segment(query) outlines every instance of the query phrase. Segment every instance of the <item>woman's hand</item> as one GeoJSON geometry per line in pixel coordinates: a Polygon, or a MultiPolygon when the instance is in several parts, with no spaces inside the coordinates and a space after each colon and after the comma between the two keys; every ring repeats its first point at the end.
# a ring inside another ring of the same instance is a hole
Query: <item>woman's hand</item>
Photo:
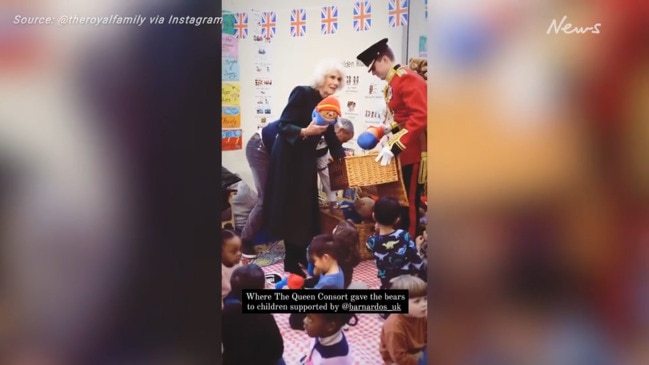
{"type": "Polygon", "coordinates": [[[324,133],[328,127],[327,125],[321,126],[315,124],[315,120],[313,120],[309,125],[307,128],[303,128],[301,132],[301,136],[306,137],[314,136],[316,135],[320,135],[324,133]]]}

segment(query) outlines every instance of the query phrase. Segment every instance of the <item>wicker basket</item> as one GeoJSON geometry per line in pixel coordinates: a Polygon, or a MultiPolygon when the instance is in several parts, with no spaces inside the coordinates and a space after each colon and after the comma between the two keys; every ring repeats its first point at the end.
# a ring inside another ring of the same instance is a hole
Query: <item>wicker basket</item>
{"type": "MultiPolygon", "coordinates": [[[[366,244],[367,240],[374,231],[374,223],[362,223],[358,224],[354,224],[358,232],[359,236],[358,249],[361,260],[368,260],[374,258],[371,252],[367,249],[366,244]]],[[[327,233],[331,233],[333,230],[344,218],[342,211],[338,210],[334,210],[334,215],[327,210],[321,210],[321,224],[322,232],[327,233]]]]}
{"type": "Polygon", "coordinates": [[[355,187],[370,186],[395,182],[399,181],[400,171],[400,166],[395,158],[395,163],[391,163],[386,166],[382,166],[375,161],[378,153],[366,154],[368,155],[348,156],[341,161],[330,163],[329,168],[330,183],[332,190],[343,190],[350,187],[355,187]]]}
{"type": "Polygon", "coordinates": [[[376,185],[377,196],[392,196],[398,199],[401,206],[408,207],[409,203],[407,194],[403,180],[400,173],[397,180],[399,181],[382,184],[376,185]]]}

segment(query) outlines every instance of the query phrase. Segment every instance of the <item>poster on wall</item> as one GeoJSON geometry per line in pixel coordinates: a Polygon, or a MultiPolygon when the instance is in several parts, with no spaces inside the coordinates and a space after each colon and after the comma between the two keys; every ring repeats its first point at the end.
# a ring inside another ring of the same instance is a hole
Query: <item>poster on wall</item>
{"type": "Polygon", "coordinates": [[[234,35],[235,33],[235,17],[233,13],[227,12],[223,12],[222,21],[222,33],[225,34],[234,35]]]}
{"type": "Polygon", "coordinates": [[[222,81],[239,81],[240,73],[239,63],[237,58],[222,58],[222,81]]]}
{"type": "Polygon", "coordinates": [[[272,40],[275,36],[277,31],[277,18],[275,12],[263,12],[254,10],[250,12],[251,30],[253,40],[254,54],[254,89],[255,111],[257,122],[257,127],[266,123],[266,121],[272,119],[272,87],[273,83],[272,74],[273,70],[272,53],[272,40]]]}
{"type": "Polygon", "coordinates": [[[240,102],[240,84],[237,82],[222,82],[222,128],[237,128],[241,127],[240,102]]]}
{"type": "Polygon", "coordinates": [[[241,126],[240,106],[234,106],[222,105],[222,128],[237,128],[241,126]]]}
{"type": "Polygon", "coordinates": [[[223,34],[222,37],[222,58],[238,58],[238,38],[233,35],[223,34]]]}
{"type": "Polygon", "coordinates": [[[238,82],[222,82],[222,105],[230,105],[237,106],[239,105],[240,91],[240,86],[238,82]]]}
{"type": "Polygon", "coordinates": [[[427,37],[425,36],[420,36],[419,39],[419,57],[424,58],[428,57],[427,56],[427,37]]]}
{"type": "Polygon", "coordinates": [[[226,130],[222,130],[222,151],[242,150],[242,129],[228,129],[226,130]]]}

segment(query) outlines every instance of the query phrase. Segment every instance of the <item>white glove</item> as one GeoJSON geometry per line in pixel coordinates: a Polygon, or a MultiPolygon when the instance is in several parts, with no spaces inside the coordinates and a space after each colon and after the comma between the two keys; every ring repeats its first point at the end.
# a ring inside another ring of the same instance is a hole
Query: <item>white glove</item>
{"type": "Polygon", "coordinates": [[[380,162],[381,166],[385,166],[389,165],[391,161],[394,157],[394,155],[391,150],[390,146],[386,146],[382,148],[377,157],[375,160],[376,162],[380,162]]]}

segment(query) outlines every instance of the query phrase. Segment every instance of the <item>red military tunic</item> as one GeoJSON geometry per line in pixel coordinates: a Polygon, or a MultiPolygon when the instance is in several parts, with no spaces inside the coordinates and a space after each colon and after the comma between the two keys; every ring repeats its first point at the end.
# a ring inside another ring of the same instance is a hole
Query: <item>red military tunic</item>
{"type": "MultiPolygon", "coordinates": [[[[417,192],[425,179],[425,166],[420,166],[422,155],[426,150],[427,104],[427,83],[418,73],[397,64],[388,74],[386,78],[388,84],[384,90],[384,94],[387,105],[388,120],[393,126],[394,135],[388,142],[391,150],[400,161],[402,168],[411,165],[411,167],[404,170],[403,180],[406,185],[409,205],[407,216],[407,228],[412,237],[416,237],[419,220],[419,196],[417,192]]],[[[423,163],[427,163],[424,158],[423,163]]]]}
{"type": "Polygon", "coordinates": [[[421,161],[421,155],[425,147],[421,137],[425,136],[427,124],[427,85],[425,80],[417,73],[403,66],[396,65],[385,78],[388,83],[385,90],[385,95],[388,111],[388,118],[399,124],[401,131],[395,134],[395,138],[391,140],[393,153],[399,158],[402,166],[418,163],[421,161]]]}

